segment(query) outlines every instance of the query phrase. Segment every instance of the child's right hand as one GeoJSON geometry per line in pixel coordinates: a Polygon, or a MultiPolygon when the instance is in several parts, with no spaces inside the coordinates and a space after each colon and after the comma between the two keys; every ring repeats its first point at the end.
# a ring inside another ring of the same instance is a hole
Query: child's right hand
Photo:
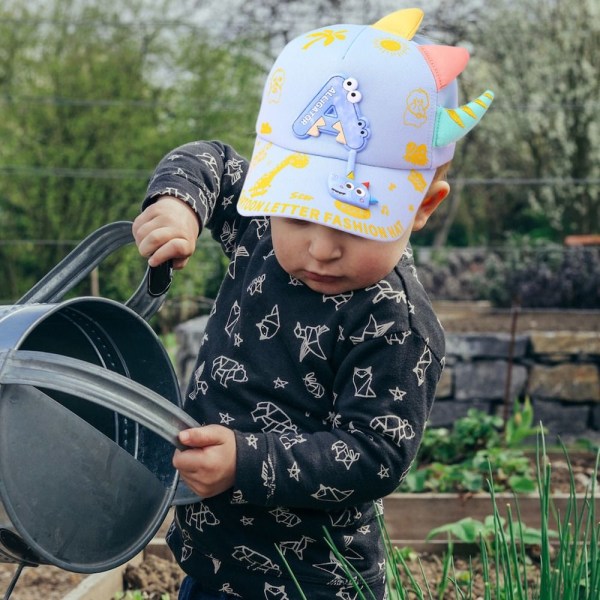
{"type": "Polygon", "coordinates": [[[132,230],[136,244],[141,255],[147,257],[149,266],[157,266],[171,259],[174,269],[181,269],[185,266],[195,250],[196,241],[200,231],[199,220],[192,208],[184,202],[174,197],[168,196],[162,196],[156,202],[149,206],[134,220],[132,230]]]}

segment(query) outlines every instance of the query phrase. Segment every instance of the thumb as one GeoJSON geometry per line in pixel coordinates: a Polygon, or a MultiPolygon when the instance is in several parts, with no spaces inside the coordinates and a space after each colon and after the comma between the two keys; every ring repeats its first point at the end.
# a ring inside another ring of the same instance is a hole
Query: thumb
{"type": "Polygon", "coordinates": [[[206,426],[193,428],[181,431],[179,434],[179,439],[181,443],[189,447],[198,448],[202,448],[208,446],[215,445],[223,443],[223,437],[221,434],[221,427],[213,425],[208,425],[206,426]]]}

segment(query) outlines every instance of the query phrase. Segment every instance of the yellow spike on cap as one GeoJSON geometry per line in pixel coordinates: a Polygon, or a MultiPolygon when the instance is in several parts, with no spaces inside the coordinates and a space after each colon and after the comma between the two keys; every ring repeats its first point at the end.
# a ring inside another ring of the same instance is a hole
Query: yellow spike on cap
{"type": "Polygon", "coordinates": [[[373,28],[381,30],[398,35],[410,41],[416,33],[424,17],[424,13],[421,9],[413,8],[399,10],[384,17],[372,25],[373,28]]]}

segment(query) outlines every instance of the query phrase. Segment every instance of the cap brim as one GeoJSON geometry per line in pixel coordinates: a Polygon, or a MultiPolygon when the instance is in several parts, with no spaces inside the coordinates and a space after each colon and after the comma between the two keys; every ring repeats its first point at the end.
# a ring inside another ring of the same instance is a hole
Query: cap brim
{"type": "Polygon", "coordinates": [[[380,241],[394,241],[400,238],[412,224],[418,208],[435,174],[435,170],[405,170],[376,167],[357,163],[353,173],[347,173],[348,166],[345,160],[319,156],[288,150],[258,137],[256,143],[250,167],[238,205],[238,211],[244,216],[279,216],[309,221],[344,231],[359,236],[380,241]],[[329,184],[331,174],[344,178],[348,176],[358,185],[366,183],[373,202],[367,209],[355,203],[340,200],[330,193],[329,184]]]}

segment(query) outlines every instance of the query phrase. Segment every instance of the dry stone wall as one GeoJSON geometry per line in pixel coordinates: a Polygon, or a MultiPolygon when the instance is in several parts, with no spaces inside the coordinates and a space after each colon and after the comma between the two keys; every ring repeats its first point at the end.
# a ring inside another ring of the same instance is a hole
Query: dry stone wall
{"type": "Polygon", "coordinates": [[[506,398],[512,404],[515,398],[529,397],[533,405],[536,422],[541,421],[551,434],[567,440],[582,437],[597,443],[600,439],[600,337],[597,332],[556,332],[532,332],[517,335],[513,340],[509,334],[447,334],[447,359],[446,368],[437,391],[437,396],[430,422],[431,426],[448,426],[457,418],[464,416],[471,406],[489,412],[501,412],[506,398]]]}

